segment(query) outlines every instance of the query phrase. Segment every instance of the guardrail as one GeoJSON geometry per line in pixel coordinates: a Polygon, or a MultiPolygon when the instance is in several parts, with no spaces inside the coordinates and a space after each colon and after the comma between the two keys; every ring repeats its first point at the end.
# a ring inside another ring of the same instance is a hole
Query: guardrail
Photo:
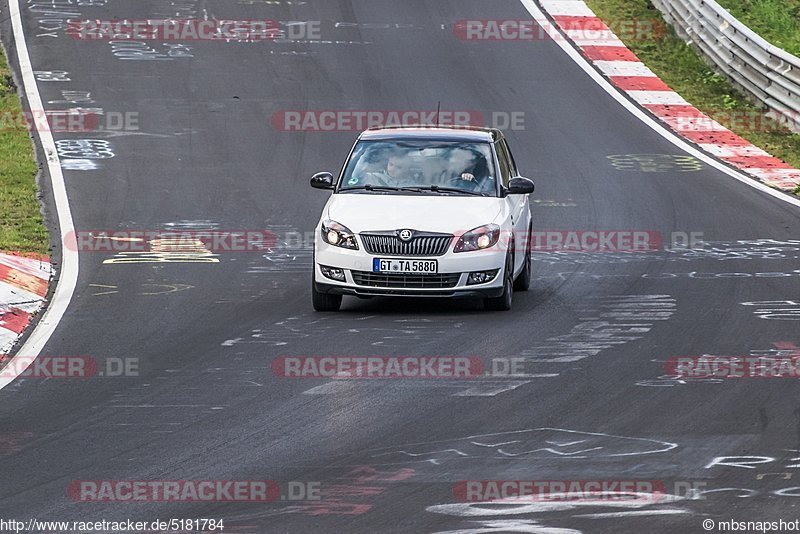
{"type": "Polygon", "coordinates": [[[714,66],[737,86],[775,112],[783,116],[787,125],[796,131],[800,128],[800,58],[772,45],[747,27],[713,0],[650,0],[680,36],[696,47],[714,66]]]}

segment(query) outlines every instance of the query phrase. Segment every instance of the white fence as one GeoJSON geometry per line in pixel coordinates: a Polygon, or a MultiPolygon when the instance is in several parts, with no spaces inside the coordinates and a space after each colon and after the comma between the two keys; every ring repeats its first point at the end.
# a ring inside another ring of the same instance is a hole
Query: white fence
{"type": "Polygon", "coordinates": [[[679,35],[696,46],[698,50],[735,84],[772,110],[783,116],[788,126],[796,130],[800,122],[800,59],[772,45],[748,28],[713,0],[650,0],[660,10],[667,22],[673,25],[679,35]]]}

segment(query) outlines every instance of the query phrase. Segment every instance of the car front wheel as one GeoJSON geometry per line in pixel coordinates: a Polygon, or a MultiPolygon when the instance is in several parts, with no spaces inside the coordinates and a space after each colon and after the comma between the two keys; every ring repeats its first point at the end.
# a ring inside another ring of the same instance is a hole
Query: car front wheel
{"type": "Polygon", "coordinates": [[[506,265],[504,271],[504,286],[503,293],[498,297],[488,297],[484,299],[484,306],[487,310],[494,311],[506,311],[510,310],[512,306],[513,290],[513,262],[512,257],[509,253],[506,260],[506,265]]]}
{"type": "Polygon", "coordinates": [[[311,290],[312,294],[312,304],[315,311],[326,312],[338,311],[340,308],[342,300],[342,295],[330,294],[320,292],[316,289],[313,270],[312,272],[311,290]]]}
{"type": "Polygon", "coordinates": [[[525,254],[522,271],[514,282],[514,291],[527,291],[530,287],[532,275],[531,242],[532,226],[529,226],[527,237],[527,242],[524,248],[525,254]]]}

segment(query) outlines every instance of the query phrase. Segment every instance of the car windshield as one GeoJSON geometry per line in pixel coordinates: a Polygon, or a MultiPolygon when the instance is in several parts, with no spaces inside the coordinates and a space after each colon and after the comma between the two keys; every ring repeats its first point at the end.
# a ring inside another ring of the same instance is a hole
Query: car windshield
{"type": "Polygon", "coordinates": [[[356,145],[339,184],[339,191],[384,192],[443,194],[462,194],[488,196],[497,196],[493,158],[490,143],[425,141],[421,142],[381,141],[361,141],[356,145]]]}

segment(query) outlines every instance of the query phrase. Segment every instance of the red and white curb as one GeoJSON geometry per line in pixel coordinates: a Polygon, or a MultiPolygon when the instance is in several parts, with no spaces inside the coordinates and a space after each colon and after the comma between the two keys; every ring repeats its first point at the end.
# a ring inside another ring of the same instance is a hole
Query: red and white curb
{"type": "Polygon", "coordinates": [[[737,168],[742,172],[768,185],[782,190],[793,191],[800,183],[800,170],[794,168],[732,132],[693,106],[671,89],[646,66],[624,44],[582,0],[539,0],[540,7],[553,18],[555,23],[593,65],[616,87],[668,126],[673,132],[687,140],[696,144],[707,153],[737,168]],[[592,39],[587,39],[585,29],[591,29],[592,39]]]}
{"type": "Polygon", "coordinates": [[[0,362],[11,349],[29,323],[30,319],[40,310],[44,303],[51,274],[51,265],[47,258],[36,258],[19,256],[0,253],[0,362]]]}

